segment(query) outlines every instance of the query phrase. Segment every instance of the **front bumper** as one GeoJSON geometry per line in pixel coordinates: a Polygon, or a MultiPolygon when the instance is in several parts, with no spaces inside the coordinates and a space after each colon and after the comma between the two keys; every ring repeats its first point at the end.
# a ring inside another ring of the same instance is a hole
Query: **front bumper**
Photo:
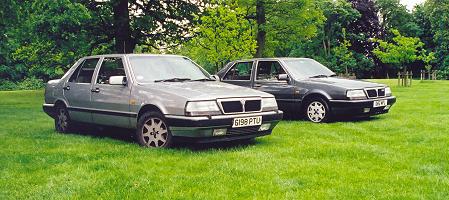
{"type": "Polygon", "coordinates": [[[214,116],[208,117],[204,116],[198,117],[176,116],[172,115],[166,115],[167,122],[170,127],[171,134],[179,139],[183,139],[191,142],[202,143],[213,142],[228,141],[252,138],[271,134],[272,130],[283,117],[283,111],[270,111],[268,112],[264,112],[247,114],[227,115],[214,116]],[[249,117],[253,116],[262,116],[262,124],[270,124],[268,130],[259,131],[260,126],[253,126],[237,128],[232,128],[233,120],[234,118],[249,117]],[[218,136],[214,136],[213,132],[217,129],[226,129],[226,134],[218,136]]]}
{"type": "Polygon", "coordinates": [[[367,116],[380,114],[387,113],[396,101],[396,96],[387,97],[374,99],[360,100],[329,100],[331,111],[334,115],[360,116],[367,116]],[[373,105],[376,100],[387,100],[387,106],[379,107],[374,108],[373,105]]]}
{"type": "Polygon", "coordinates": [[[54,104],[43,104],[43,111],[48,115],[53,118],[55,118],[55,109],[54,104]]]}

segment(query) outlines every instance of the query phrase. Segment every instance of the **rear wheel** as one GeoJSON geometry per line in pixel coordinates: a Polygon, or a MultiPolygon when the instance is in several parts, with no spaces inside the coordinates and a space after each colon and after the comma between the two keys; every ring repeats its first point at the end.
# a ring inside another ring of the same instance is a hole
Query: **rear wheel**
{"type": "Polygon", "coordinates": [[[145,113],[139,118],[138,122],[138,126],[136,132],[136,140],[140,145],[145,147],[164,148],[170,147],[172,143],[172,136],[164,116],[158,112],[151,111],[145,113]]]}
{"type": "Polygon", "coordinates": [[[305,116],[308,120],[316,123],[325,122],[329,121],[330,117],[330,111],[327,102],[321,98],[315,98],[308,101],[308,102],[305,107],[304,112],[305,116]]]}
{"type": "Polygon", "coordinates": [[[59,106],[57,107],[56,108],[56,115],[54,120],[55,122],[55,128],[57,132],[62,133],[66,133],[72,130],[73,123],[70,118],[69,114],[65,106],[59,106]]]}

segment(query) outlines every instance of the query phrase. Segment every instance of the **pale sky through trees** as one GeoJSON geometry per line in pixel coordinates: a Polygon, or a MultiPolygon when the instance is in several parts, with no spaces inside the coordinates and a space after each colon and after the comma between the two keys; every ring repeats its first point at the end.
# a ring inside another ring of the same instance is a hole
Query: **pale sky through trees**
{"type": "Polygon", "coordinates": [[[402,4],[406,5],[407,9],[411,11],[415,5],[423,3],[426,0],[400,0],[401,4],[402,4]]]}

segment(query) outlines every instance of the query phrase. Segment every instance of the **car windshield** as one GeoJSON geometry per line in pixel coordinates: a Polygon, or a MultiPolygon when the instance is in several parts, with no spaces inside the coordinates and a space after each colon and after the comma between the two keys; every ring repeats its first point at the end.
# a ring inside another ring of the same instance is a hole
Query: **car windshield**
{"type": "Polygon", "coordinates": [[[292,74],[292,76],[299,78],[315,78],[326,77],[335,76],[335,73],[330,70],[326,67],[320,63],[312,59],[287,59],[283,61],[286,63],[287,70],[292,74]]]}
{"type": "Polygon", "coordinates": [[[138,83],[163,82],[177,82],[191,80],[200,80],[209,79],[209,75],[203,70],[199,66],[195,65],[192,61],[187,58],[183,57],[167,56],[131,56],[129,59],[133,73],[138,83]]]}

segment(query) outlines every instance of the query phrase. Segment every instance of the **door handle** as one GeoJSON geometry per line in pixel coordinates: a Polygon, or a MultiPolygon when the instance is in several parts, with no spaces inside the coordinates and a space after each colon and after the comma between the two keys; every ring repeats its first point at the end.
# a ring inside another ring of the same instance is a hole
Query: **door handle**
{"type": "Polygon", "coordinates": [[[68,85],[62,88],[65,90],[70,90],[70,86],[68,85]]]}
{"type": "Polygon", "coordinates": [[[100,89],[98,88],[94,88],[96,89],[91,89],[91,92],[99,93],[100,91],[100,89]]]}
{"type": "Polygon", "coordinates": [[[262,87],[262,85],[260,84],[254,84],[253,87],[262,87]]]}

